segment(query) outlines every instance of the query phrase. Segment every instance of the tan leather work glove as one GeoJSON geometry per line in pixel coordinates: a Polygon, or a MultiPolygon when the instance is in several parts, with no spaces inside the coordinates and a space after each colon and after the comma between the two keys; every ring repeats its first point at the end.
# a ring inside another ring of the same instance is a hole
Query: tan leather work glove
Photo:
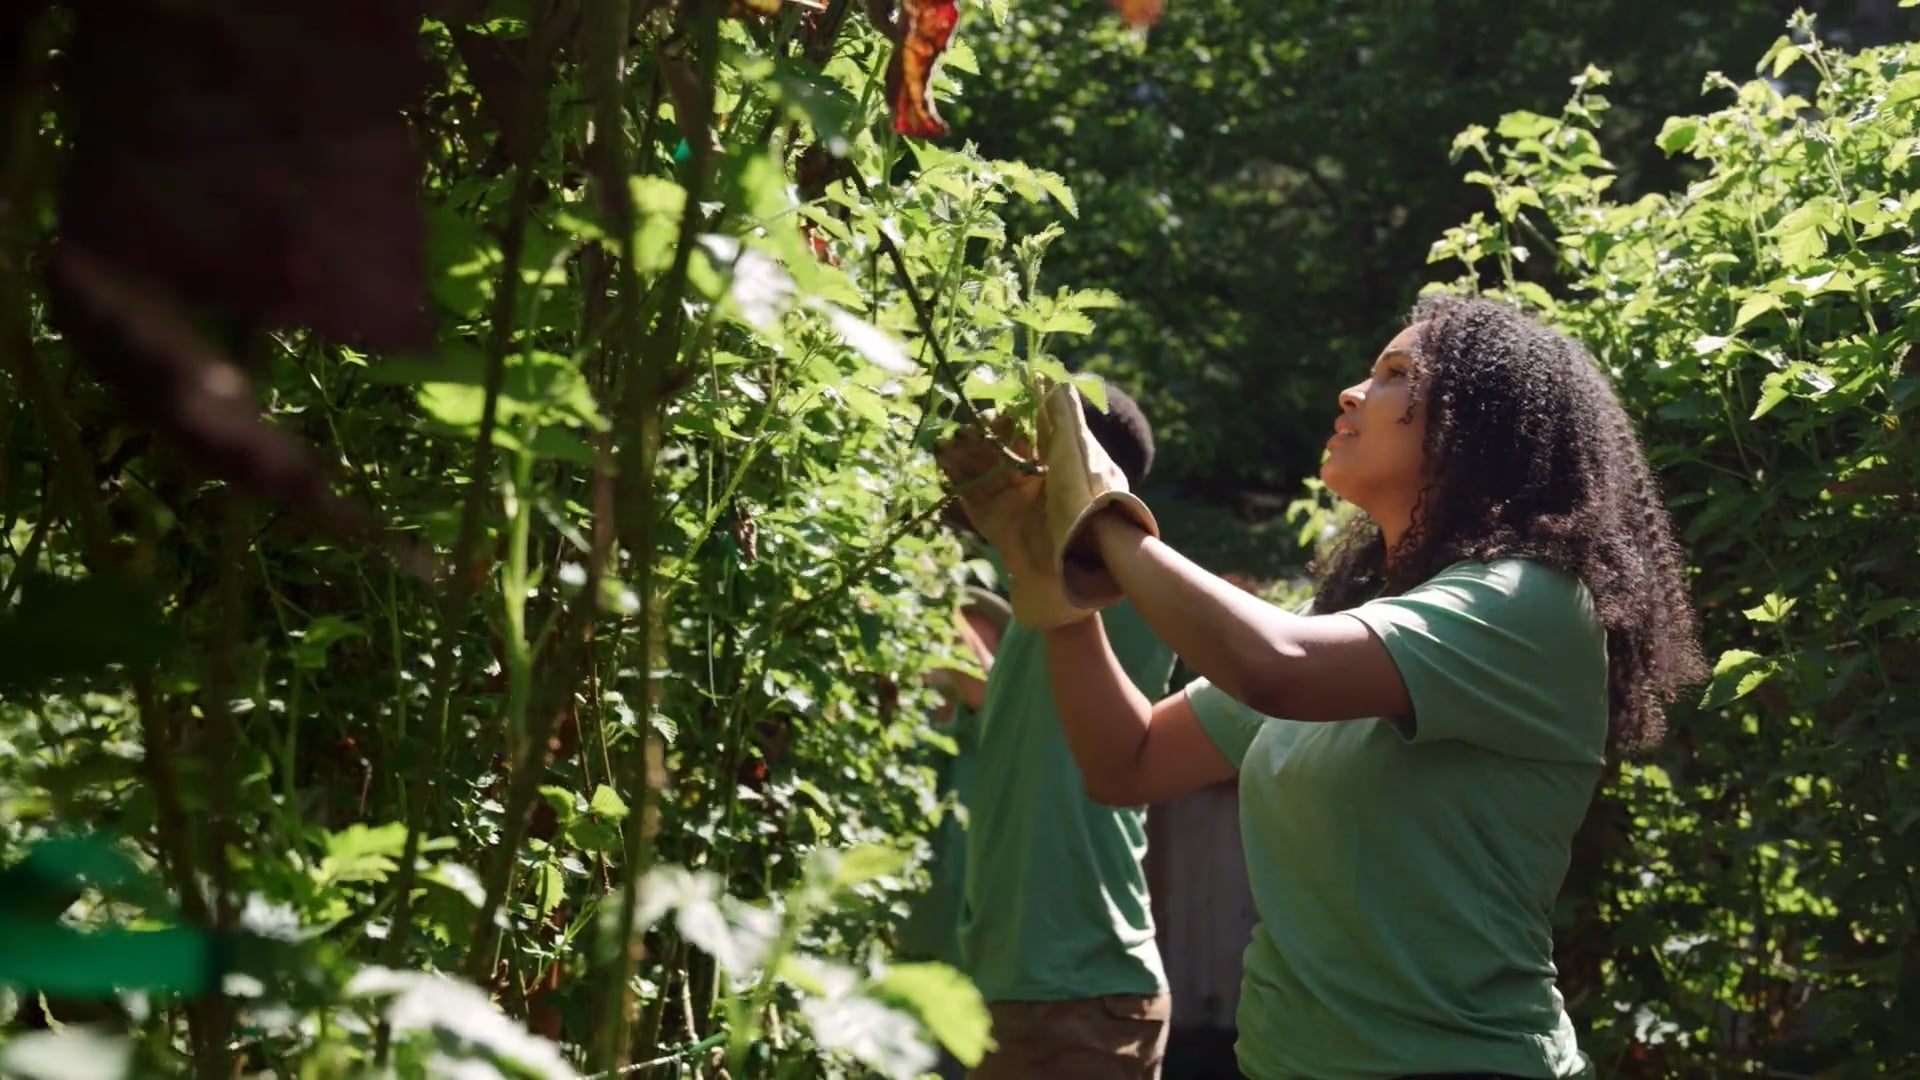
{"type": "Polygon", "coordinates": [[[1068,603],[1085,610],[1097,610],[1118,600],[1122,594],[1116,582],[1099,567],[1098,559],[1080,533],[1095,515],[1109,508],[1118,509],[1152,537],[1161,535],[1155,517],[1143,501],[1130,492],[1127,478],[1088,429],[1079,392],[1071,383],[1060,383],[1049,390],[1043,400],[1038,425],[1041,461],[1047,469],[1045,488],[1047,526],[1050,538],[1050,566],[1068,603]]]}
{"type": "MultiPolygon", "coordinates": [[[[1013,618],[1037,629],[1051,629],[1090,617],[1092,611],[1068,602],[1063,593],[1048,527],[1044,477],[1019,470],[977,429],[963,428],[955,436],[936,445],[934,458],[976,530],[998,551],[1008,573],[1013,618]]],[[[1001,437],[1002,444],[1023,457],[1032,453],[1025,440],[1001,437]]],[[[1010,431],[1004,423],[996,425],[996,435],[1010,431]]]]}

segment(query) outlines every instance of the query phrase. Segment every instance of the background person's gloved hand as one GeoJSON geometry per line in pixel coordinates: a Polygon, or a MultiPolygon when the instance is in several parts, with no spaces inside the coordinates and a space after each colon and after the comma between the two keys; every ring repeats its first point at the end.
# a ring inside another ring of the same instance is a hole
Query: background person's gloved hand
{"type": "Polygon", "coordinates": [[[1047,526],[1050,538],[1049,565],[1068,604],[1094,611],[1116,601],[1123,595],[1117,583],[1103,568],[1085,527],[1098,514],[1112,507],[1150,535],[1160,536],[1156,519],[1143,500],[1130,492],[1128,480],[1088,428],[1080,395],[1070,383],[1060,383],[1049,390],[1043,400],[1038,423],[1041,462],[1048,468],[1044,487],[1047,526]]]}
{"type": "MultiPolygon", "coordinates": [[[[1016,468],[982,432],[966,427],[935,446],[935,459],[974,527],[999,553],[1009,577],[1012,614],[1018,622],[1040,629],[1052,629],[1089,617],[1091,610],[1068,602],[1063,592],[1047,520],[1045,480],[1016,468]]],[[[1023,456],[1031,451],[1023,439],[1010,438],[1006,425],[995,425],[1003,445],[1023,456]]]]}

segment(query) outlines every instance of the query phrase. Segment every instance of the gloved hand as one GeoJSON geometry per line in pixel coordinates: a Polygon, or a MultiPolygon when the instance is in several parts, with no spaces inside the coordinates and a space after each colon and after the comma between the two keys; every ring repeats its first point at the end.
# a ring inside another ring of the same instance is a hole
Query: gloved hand
{"type": "Polygon", "coordinates": [[[1096,515],[1111,508],[1122,513],[1151,536],[1160,536],[1156,519],[1144,502],[1131,492],[1124,472],[1114,463],[1087,426],[1080,394],[1069,382],[1053,386],[1043,399],[1038,425],[1041,462],[1048,468],[1044,488],[1050,547],[1050,566],[1068,604],[1094,611],[1116,601],[1123,595],[1117,583],[1104,571],[1084,529],[1096,515]]]}
{"type": "MultiPolygon", "coordinates": [[[[935,459],[976,530],[999,552],[1009,578],[1013,618],[1037,629],[1052,629],[1090,617],[1092,610],[1068,602],[1062,589],[1048,524],[1045,478],[1016,469],[979,430],[965,427],[954,436],[935,445],[935,459]]],[[[1027,457],[1032,451],[1024,439],[1013,438],[1005,422],[994,426],[1001,443],[1017,454],[1027,457]]]]}

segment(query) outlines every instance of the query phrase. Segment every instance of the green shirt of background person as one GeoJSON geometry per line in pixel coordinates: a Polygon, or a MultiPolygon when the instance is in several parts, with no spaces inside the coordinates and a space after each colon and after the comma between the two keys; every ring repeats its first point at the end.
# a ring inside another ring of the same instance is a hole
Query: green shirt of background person
{"type": "MultiPolygon", "coordinates": [[[[1665,705],[1705,672],[1671,523],[1640,446],[1606,379],[1579,345],[1504,304],[1439,296],[1422,302],[1361,381],[1344,391],[1320,476],[1364,515],[1322,565],[1312,615],[1290,615],[1205,572],[1149,533],[1150,515],[1123,502],[1078,524],[1046,497],[1089,486],[1070,438],[1043,436],[1044,485],[982,485],[968,513],[996,523],[999,543],[1024,544],[1022,529],[1046,532],[1050,549],[1071,551],[1057,586],[1068,599],[1122,594],[1202,679],[1157,703],[1130,685],[1097,619],[1063,621],[1046,635],[1053,689],[1067,736],[1093,798],[1120,805],[1158,800],[1239,774],[1244,849],[1260,923],[1246,952],[1236,1054],[1251,1080],[1355,1080],[1441,1074],[1542,1078],[1592,1075],[1556,984],[1550,914],[1606,756],[1652,742],[1663,730],[1665,705]]],[[[951,478],[979,474],[976,464],[942,463],[951,478]]]]}
{"type": "MultiPolygon", "coordinates": [[[[936,796],[955,800],[956,809],[943,813],[931,836],[930,885],[915,901],[900,930],[896,953],[904,960],[933,960],[961,967],[958,934],[963,899],[966,837],[964,814],[977,754],[978,712],[985,698],[985,679],[953,667],[929,671],[927,681],[941,692],[942,702],[932,719],[935,729],[953,740],[953,753],[935,749],[936,796]]],[[[1011,617],[1011,608],[1003,598],[983,587],[971,586],[957,616],[956,646],[966,652],[983,675],[991,671],[994,654],[1011,617]]]]}
{"type": "MultiPolygon", "coordinates": [[[[998,551],[1016,599],[1014,617],[995,655],[978,719],[977,757],[969,788],[965,891],[960,934],[962,966],[989,1004],[997,1046],[969,1075],[982,1080],[1010,1077],[1157,1078],[1171,1019],[1171,1000],[1157,943],[1142,859],[1146,849],[1144,804],[1108,806],[1089,799],[1054,708],[1043,631],[1022,621],[1020,566],[998,551]]],[[[1102,611],[1100,619],[1118,657],[1116,669],[1139,694],[1163,694],[1174,664],[1173,652],[1123,603],[1102,611]]],[[[1106,387],[1106,411],[1086,407],[1082,419],[1134,484],[1147,474],[1153,455],[1152,432],[1136,404],[1117,387],[1106,387]]]]}

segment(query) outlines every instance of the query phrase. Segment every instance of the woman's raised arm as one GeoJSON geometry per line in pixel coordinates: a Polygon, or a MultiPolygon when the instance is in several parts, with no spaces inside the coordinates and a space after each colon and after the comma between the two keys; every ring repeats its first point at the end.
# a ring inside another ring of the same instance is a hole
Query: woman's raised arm
{"type": "Polygon", "coordinates": [[[1130,681],[1108,643],[1101,620],[1091,617],[1046,632],[1046,648],[1050,685],[1067,741],[1082,774],[1088,798],[1111,806],[1142,806],[1231,778],[1236,770],[1203,729],[1184,692],[1176,692],[1157,703],[1150,702],[1130,681]]]}
{"type": "Polygon", "coordinates": [[[1120,514],[1103,511],[1086,524],[1106,569],[1148,625],[1186,664],[1236,700],[1268,716],[1307,721],[1331,721],[1409,714],[1411,707],[1405,685],[1385,646],[1358,620],[1344,615],[1298,616],[1284,611],[1204,570],[1120,514]]]}

